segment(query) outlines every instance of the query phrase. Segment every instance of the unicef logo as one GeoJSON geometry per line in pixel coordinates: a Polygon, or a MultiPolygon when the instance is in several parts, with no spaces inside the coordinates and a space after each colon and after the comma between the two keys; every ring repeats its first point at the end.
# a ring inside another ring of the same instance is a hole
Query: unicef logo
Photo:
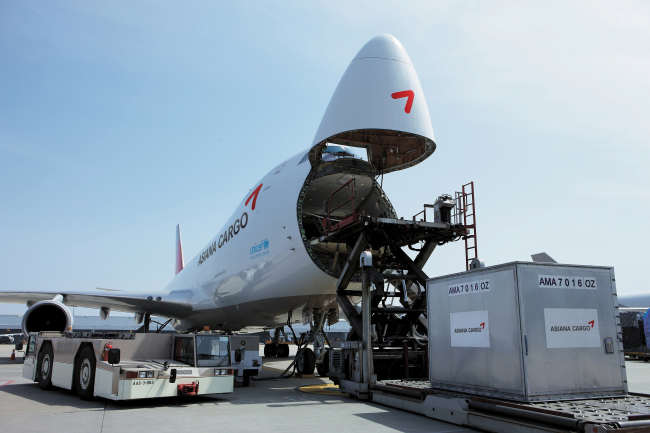
{"type": "Polygon", "coordinates": [[[257,243],[252,247],[250,249],[251,258],[256,258],[262,256],[267,255],[270,253],[268,251],[270,242],[268,238],[267,238],[257,243]]]}

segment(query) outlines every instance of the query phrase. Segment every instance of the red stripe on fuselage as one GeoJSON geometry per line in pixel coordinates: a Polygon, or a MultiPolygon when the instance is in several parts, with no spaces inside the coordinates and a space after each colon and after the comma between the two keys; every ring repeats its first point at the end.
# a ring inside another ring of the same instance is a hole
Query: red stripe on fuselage
{"type": "Polygon", "coordinates": [[[258,195],[261,189],[263,184],[260,184],[253,192],[248,198],[245,203],[245,206],[247,206],[251,199],[252,198],[253,198],[252,205],[252,210],[255,210],[256,202],[258,195]]]}

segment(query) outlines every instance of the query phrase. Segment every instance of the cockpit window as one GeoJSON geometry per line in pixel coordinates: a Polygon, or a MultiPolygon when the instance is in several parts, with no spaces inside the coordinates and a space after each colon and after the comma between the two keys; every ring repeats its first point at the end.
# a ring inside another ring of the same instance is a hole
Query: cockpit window
{"type": "Polygon", "coordinates": [[[329,153],[333,154],[337,156],[347,156],[354,157],[354,154],[345,148],[345,147],[338,145],[327,144],[323,151],[323,154],[329,153]]]}
{"type": "Polygon", "coordinates": [[[335,160],[341,158],[359,158],[353,151],[346,146],[337,145],[333,144],[328,144],[323,148],[322,155],[322,161],[327,162],[335,160]]]}

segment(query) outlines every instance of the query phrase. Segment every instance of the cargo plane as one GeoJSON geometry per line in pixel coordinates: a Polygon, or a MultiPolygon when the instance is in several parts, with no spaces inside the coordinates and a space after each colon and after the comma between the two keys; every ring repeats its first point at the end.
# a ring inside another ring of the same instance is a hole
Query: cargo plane
{"type": "MultiPolygon", "coordinates": [[[[326,316],[334,324],[338,315],[336,283],[351,250],[351,245],[319,241],[325,228],[345,220],[350,214],[349,206],[359,214],[383,218],[398,218],[379,181],[380,176],[419,164],[429,157],[436,148],[430,117],[421,86],[411,59],[400,42],[392,35],[379,35],[365,44],[350,63],[334,92],[311,145],[293,156],[282,160],[260,179],[250,185],[250,191],[243,197],[226,223],[194,258],[185,264],[179,227],[176,234],[176,275],[163,291],[146,293],[64,291],[58,293],[36,290],[0,291],[0,302],[28,304],[22,324],[23,333],[48,330],[62,331],[73,328],[73,317],[69,310],[72,306],[98,308],[103,320],[114,310],[134,313],[137,324],[149,320],[150,316],[167,317],[177,331],[210,330],[227,332],[278,328],[297,323],[315,322],[314,312],[318,312],[321,324],[326,316]]],[[[352,281],[350,288],[361,285],[352,281]]]]}

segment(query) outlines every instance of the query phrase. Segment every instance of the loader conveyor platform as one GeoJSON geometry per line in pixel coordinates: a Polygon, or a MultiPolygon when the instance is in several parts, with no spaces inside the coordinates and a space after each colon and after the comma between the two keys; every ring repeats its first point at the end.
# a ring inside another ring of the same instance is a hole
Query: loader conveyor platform
{"type": "Polygon", "coordinates": [[[358,220],[333,232],[321,237],[320,242],[339,242],[354,245],[361,231],[368,231],[370,235],[368,243],[382,245],[388,242],[398,247],[409,246],[424,241],[432,241],[436,243],[444,243],[456,240],[465,234],[465,228],[459,224],[440,223],[399,219],[360,216],[358,220]]]}
{"type": "Polygon", "coordinates": [[[632,393],[626,396],[617,397],[528,403],[519,403],[436,389],[428,381],[402,380],[389,380],[379,382],[373,387],[372,400],[378,403],[422,414],[428,417],[456,424],[488,431],[529,432],[571,432],[598,433],[610,431],[625,432],[635,432],[650,431],[650,395],[632,393]]]}

